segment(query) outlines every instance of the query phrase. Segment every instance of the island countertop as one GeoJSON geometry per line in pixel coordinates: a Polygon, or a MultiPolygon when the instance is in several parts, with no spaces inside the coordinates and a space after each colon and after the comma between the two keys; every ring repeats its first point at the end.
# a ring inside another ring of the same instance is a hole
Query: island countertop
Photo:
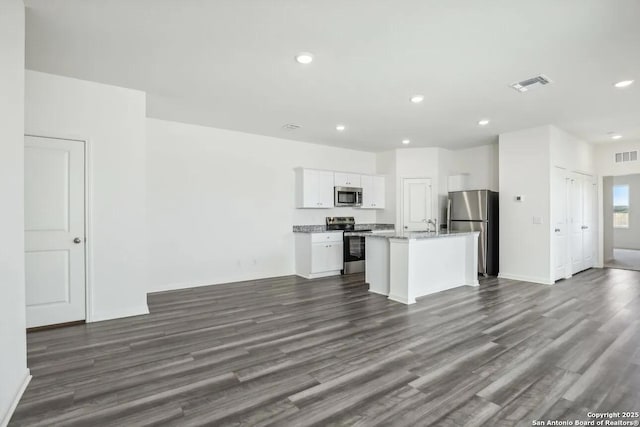
{"type": "Polygon", "coordinates": [[[411,240],[432,239],[454,237],[458,237],[470,235],[479,235],[479,231],[463,232],[447,232],[443,233],[410,231],[404,232],[389,231],[371,232],[356,232],[350,232],[350,236],[358,236],[391,239],[400,239],[411,240]]]}

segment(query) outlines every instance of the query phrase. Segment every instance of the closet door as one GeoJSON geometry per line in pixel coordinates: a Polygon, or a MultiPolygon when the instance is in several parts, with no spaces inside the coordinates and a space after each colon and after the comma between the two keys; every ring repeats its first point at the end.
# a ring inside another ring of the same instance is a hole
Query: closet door
{"type": "Polygon", "coordinates": [[[572,275],[584,269],[583,242],[583,206],[584,192],[583,177],[578,174],[572,174],[570,181],[570,216],[569,220],[570,230],[570,237],[571,269],[572,275]]]}
{"type": "Polygon", "coordinates": [[[566,169],[556,167],[553,172],[552,191],[552,239],[554,267],[554,280],[558,280],[568,276],[568,241],[569,231],[567,221],[568,216],[567,203],[569,180],[566,169]]]}
{"type": "Polygon", "coordinates": [[[582,249],[583,269],[587,269],[594,266],[595,250],[595,209],[597,196],[596,195],[596,186],[590,176],[585,176],[583,183],[583,223],[582,227],[583,231],[583,245],[582,249]]]}

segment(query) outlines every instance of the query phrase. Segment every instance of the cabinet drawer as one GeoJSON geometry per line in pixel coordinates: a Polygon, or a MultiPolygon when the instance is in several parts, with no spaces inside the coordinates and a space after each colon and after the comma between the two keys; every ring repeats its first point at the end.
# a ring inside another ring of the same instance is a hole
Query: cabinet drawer
{"type": "Polygon", "coordinates": [[[311,243],[332,242],[343,242],[343,232],[329,232],[327,233],[313,233],[311,236],[311,243]]]}

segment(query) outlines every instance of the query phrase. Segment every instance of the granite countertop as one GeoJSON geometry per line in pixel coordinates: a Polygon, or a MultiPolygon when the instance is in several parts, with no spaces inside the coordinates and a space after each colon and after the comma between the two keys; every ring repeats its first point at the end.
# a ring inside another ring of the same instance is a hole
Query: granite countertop
{"type": "Polygon", "coordinates": [[[365,233],[367,232],[359,233],[355,232],[350,235],[378,238],[395,239],[415,239],[417,240],[439,238],[456,237],[461,236],[479,234],[477,231],[467,232],[442,232],[438,233],[432,232],[418,232],[414,231],[402,232],[388,231],[390,232],[365,233]]]}
{"type": "MultiPolygon", "coordinates": [[[[325,225],[293,225],[293,232],[300,233],[318,233],[335,232],[339,232],[343,230],[327,230],[325,225]]],[[[395,227],[393,224],[355,224],[355,232],[362,230],[375,230],[373,231],[383,230],[394,231],[395,227]]]]}

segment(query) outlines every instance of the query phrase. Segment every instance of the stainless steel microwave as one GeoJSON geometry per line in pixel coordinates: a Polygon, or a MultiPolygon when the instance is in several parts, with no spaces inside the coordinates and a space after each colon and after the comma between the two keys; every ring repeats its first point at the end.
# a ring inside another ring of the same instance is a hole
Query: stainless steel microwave
{"type": "Polygon", "coordinates": [[[362,188],[352,187],[334,187],[335,191],[334,196],[334,206],[338,207],[343,206],[360,207],[362,204],[362,188]]]}

